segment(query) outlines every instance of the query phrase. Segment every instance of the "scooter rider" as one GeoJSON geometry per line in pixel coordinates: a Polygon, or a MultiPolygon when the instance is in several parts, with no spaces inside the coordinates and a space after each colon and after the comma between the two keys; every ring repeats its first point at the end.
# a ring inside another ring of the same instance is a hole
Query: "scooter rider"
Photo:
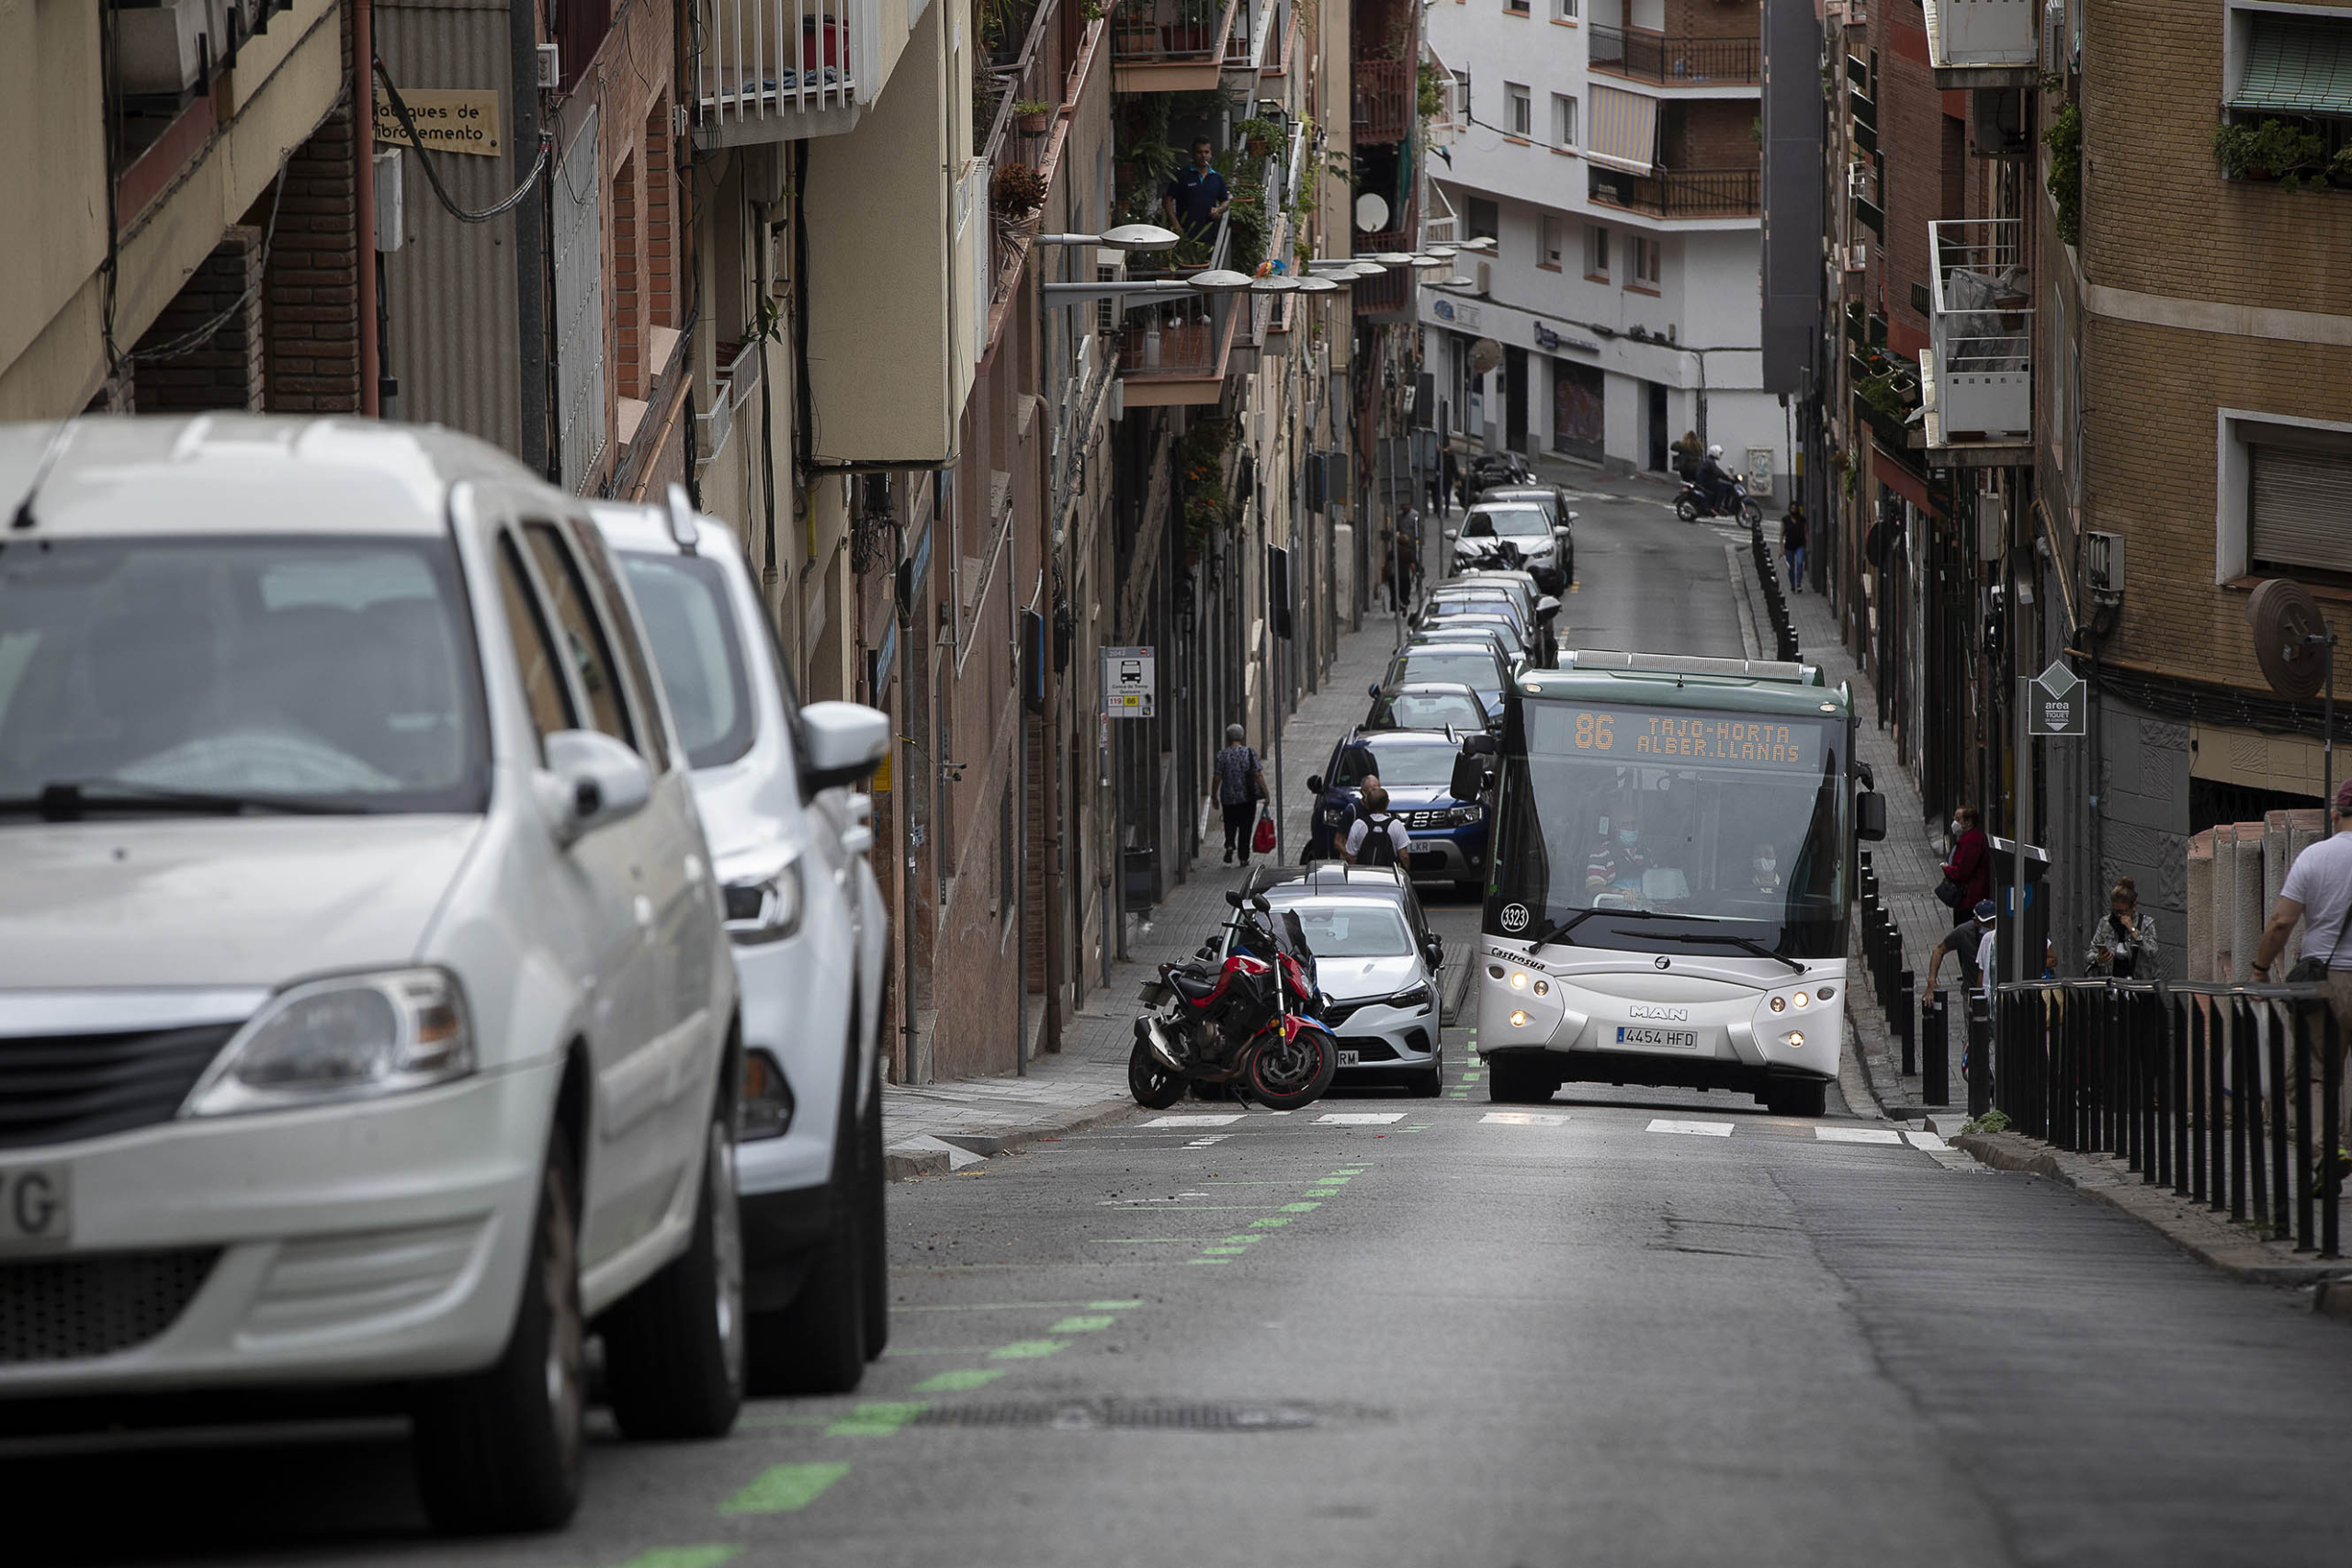
{"type": "Polygon", "coordinates": [[[1708,506],[1716,513],[1732,515],[1736,509],[1733,493],[1734,480],[1722,463],[1723,448],[1718,445],[1711,445],[1700,467],[1698,484],[1708,506]]]}

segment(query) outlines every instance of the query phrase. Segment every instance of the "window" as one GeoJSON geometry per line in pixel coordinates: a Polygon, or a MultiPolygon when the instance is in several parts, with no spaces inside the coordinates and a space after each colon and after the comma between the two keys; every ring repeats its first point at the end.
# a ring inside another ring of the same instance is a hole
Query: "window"
{"type": "Polygon", "coordinates": [[[1628,287],[1644,287],[1654,288],[1659,287],[1662,272],[1662,244],[1658,240],[1636,234],[1631,240],[1632,276],[1628,287]]]}
{"type": "Polygon", "coordinates": [[[532,523],[526,525],[526,536],[548,592],[555,621],[588,705],[591,727],[627,744],[635,745],[623,695],[616,664],[574,558],[551,524],[532,523]]]}
{"type": "Polygon", "coordinates": [[[1607,281],[1610,276],[1610,231],[1605,226],[1592,225],[1586,230],[1585,276],[1601,281],[1607,281]]]}
{"type": "Polygon", "coordinates": [[[1546,214],[1539,220],[1539,245],[1538,265],[1550,270],[1559,270],[1562,264],[1563,231],[1565,220],[1546,214]]]}
{"type": "Polygon", "coordinates": [[[2275,574],[2342,584],[2352,583],[2352,532],[2344,527],[2341,498],[2352,484],[2352,424],[2310,421],[2287,422],[2221,410],[2222,430],[2217,473],[2217,581],[2275,574]]]}
{"type": "Polygon", "coordinates": [[[1455,111],[1458,118],[1467,118],[1471,112],[1471,73],[1465,69],[1457,69],[1453,73],[1457,87],[1455,102],[1455,111]]]}
{"type": "Polygon", "coordinates": [[[625,558],[626,570],[647,636],[652,644],[673,717],[693,768],[708,768],[738,760],[750,750],[755,729],[747,671],[721,567],[707,556],[631,554],[625,558]]]}
{"type": "Polygon", "coordinates": [[[511,538],[501,537],[499,556],[499,574],[505,615],[525,694],[538,738],[575,727],[570,694],[554,654],[552,638],[511,538]]]}
{"type": "Polygon", "coordinates": [[[1470,238],[1498,238],[1498,206],[1494,200],[1472,197],[1467,203],[1467,220],[1470,238]]]}
{"type": "Polygon", "coordinates": [[[1576,21],[1578,16],[1578,0],[1554,0],[1554,20],[1570,22],[1576,21]]]}
{"type": "Polygon", "coordinates": [[[1517,137],[1532,139],[1531,90],[1523,85],[1506,83],[1507,123],[1510,133],[1517,137]]]}
{"type": "Polygon", "coordinates": [[[1552,142],[1556,150],[1573,150],[1577,144],[1577,100],[1572,96],[1555,94],[1552,98],[1553,112],[1552,142]]]}
{"type": "Polygon", "coordinates": [[[1504,0],[1503,9],[1507,14],[1523,17],[1530,15],[1530,0],[1504,0]]]}

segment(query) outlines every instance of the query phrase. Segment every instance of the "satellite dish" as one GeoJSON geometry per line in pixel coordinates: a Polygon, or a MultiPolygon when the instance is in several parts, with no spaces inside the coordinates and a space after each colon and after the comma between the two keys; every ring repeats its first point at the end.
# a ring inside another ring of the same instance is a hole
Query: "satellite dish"
{"type": "Polygon", "coordinates": [[[2300,584],[2280,578],[2260,582],[2249,598],[2245,615],[2252,626],[2256,657],[2268,684],[2280,696],[2294,700],[2308,699],[2319,694],[2325,679],[2331,650],[2327,644],[2327,626],[2317,602],[2300,584]]]}
{"type": "Polygon", "coordinates": [[[1480,338],[1473,344],[1470,353],[1470,368],[1473,375],[1483,376],[1490,373],[1501,364],[1504,357],[1503,349],[1496,340],[1489,338],[1480,338]]]}
{"type": "Polygon", "coordinates": [[[1367,193],[1358,197],[1354,209],[1355,227],[1359,232],[1377,232],[1385,229],[1391,209],[1385,198],[1374,193],[1367,193]]]}

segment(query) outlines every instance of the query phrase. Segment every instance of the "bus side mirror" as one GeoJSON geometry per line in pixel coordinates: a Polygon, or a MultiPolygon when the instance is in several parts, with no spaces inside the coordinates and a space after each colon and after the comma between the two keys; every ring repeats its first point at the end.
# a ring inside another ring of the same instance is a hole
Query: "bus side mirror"
{"type": "Polygon", "coordinates": [[[1456,801],[1475,801],[1487,785],[1488,771],[1478,756],[1470,753],[1466,750],[1454,761],[1447,792],[1456,801]]]}
{"type": "Polygon", "coordinates": [[[1884,797],[1874,790],[1867,790],[1857,796],[1856,838],[1865,840],[1883,840],[1886,836],[1886,817],[1884,797]]]}

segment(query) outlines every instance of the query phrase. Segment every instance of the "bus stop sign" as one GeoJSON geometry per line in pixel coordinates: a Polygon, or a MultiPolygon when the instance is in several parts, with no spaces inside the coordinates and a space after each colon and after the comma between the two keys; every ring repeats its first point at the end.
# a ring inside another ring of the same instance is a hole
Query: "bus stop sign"
{"type": "Polygon", "coordinates": [[[1154,648],[1147,647],[1110,648],[1102,649],[1102,678],[1104,716],[1111,718],[1148,718],[1154,716],[1156,706],[1156,677],[1154,648]]]}
{"type": "Polygon", "coordinates": [[[2024,682],[2029,735],[2040,737],[2082,737],[2087,733],[2087,687],[2063,661],[2055,661],[2040,675],[2024,682]]]}

